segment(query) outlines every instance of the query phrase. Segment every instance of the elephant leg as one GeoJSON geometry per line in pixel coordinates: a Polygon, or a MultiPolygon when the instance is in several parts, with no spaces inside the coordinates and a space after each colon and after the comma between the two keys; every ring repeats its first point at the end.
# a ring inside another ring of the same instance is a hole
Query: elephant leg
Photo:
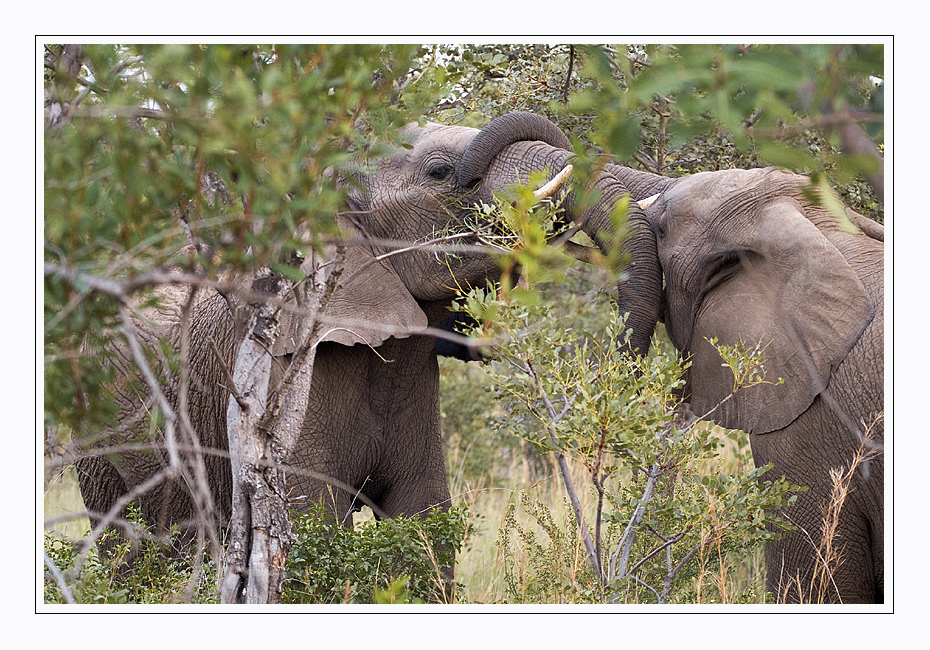
{"type": "MultiPolygon", "coordinates": [[[[813,516],[802,517],[800,512],[793,512],[798,504],[784,514],[800,528],[766,547],[767,588],[779,602],[797,603],[840,602],[847,604],[881,602],[882,598],[879,575],[874,570],[875,561],[867,518],[860,515],[852,505],[845,508],[838,526],[828,542],[824,541],[822,518],[818,523],[813,516]]],[[[821,495],[820,503],[825,503],[830,495],[821,495]]]]}
{"type": "Polygon", "coordinates": [[[766,547],[767,588],[779,602],[818,602],[873,603],[883,589],[882,557],[883,543],[881,509],[873,505],[881,502],[883,486],[883,468],[880,460],[872,463],[866,478],[862,468],[857,469],[839,511],[838,518],[828,514],[834,500],[834,487],[831,470],[847,472],[856,449],[849,441],[848,432],[824,424],[818,398],[814,405],[794,423],[783,430],[750,437],[754,462],[758,466],[771,462],[775,466],[764,478],[771,479],[783,476],[792,483],[808,487],[808,491],[797,493],[796,503],[782,512],[783,516],[799,528],[766,547]],[[829,536],[824,534],[825,517],[834,521],[835,528],[829,536]]]}
{"type": "MultiPolygon", "coordinates": [[[[427,518],[434,507],[447,512],[451,504],[450,494],[443,471],[442,479],[422,481],[408,487],[400,484],[385,495],[382,501],[382,508],[389,517],[403,516],[427,518]]],[[[444,554],[449,552],[452,562],[438,568],[442,583],[442,593],[434,595],[437,602],[454,603],[455,595],[454,569],[455,550],[440,542],[433,547],[435,551],[444,554]]]]}
{"type": "MultiPolygon", "coordinates": [[[[795,603],[840,602],[847,603],[876,603],[874,565],[871,545],[861,534],[866,525],[864,518],[846,512],[832,537],[829,554],[825,549],[822,526],[808,526],[806,521],[799,524],[799,530],[787,534],[780,540],[767,546],[765,555],[767,570],[766,587],[775,597],[778,602],[795,603]]],[[[798,517],[789,509],[786,514],[790,520],[797,521],[798,517]]]]}
{"type": "Polygon", "coordinates": [[[407,486],[399,483],[381,498],[381,508],[388,517],[394,517],[402,515],[410,517],[414,516],[427,517],[434,506],[444,511],[448,510],[451,501],[451,497],[444,476],[442,481],[418,481],[415,485],[407,486]]]}
{"type": "MultiPolygon", "coordinates": [[[[114,505],[121,495],[128,491],[126,484],[117,470],[109,460],[100,456],[89,456],[78,459],[75,463],[75,467],[80,490],[92,529],[97,528],[104,517],[114,505]]],[[[112,535],[104,535],[97,543],[101,557],[111,555],[117,543],[112,535]]],[[[117,515],[117,521],[125,520],[127,510],[123,508],[117,515]]]]}

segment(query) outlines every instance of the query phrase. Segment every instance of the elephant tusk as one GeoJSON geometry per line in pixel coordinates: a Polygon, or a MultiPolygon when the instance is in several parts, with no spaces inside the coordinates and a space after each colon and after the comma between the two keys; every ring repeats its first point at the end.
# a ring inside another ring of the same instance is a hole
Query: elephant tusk
{"type": "Polygon", "coordinates": [[[637,202],[639,206],[642,210],[646,210],[650,206],[653,204],[660,195],[661,194],[656,194],[652,196],[637,202]]]}
{"type": "Polygon", "coordinates": [[[537,202],[552,198],[562,187],[571,174],[573,168],[572,165],[568,165],[562,170],[556,176],[542,187],[534,192],[534,197],[537,202]]]}

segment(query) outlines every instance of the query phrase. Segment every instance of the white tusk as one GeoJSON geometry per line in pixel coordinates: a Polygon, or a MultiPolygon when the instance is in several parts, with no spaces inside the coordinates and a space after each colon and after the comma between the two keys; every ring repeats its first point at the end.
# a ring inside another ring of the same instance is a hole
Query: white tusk
{"type": "Polygon", "coordinates": [[[637,202],[639,206],[642,210],[646,210],[650,206],[651,206],[660,195],[661,194],[656,194],[652,196],[637,202]]]}
{"type": "Polygon", "coordinates": [[[534,199],[538,202],[551,198],[560,190],[570,175],[573,169],[572,165],[568,165],[545,185],[534,192],[534,199]]]}

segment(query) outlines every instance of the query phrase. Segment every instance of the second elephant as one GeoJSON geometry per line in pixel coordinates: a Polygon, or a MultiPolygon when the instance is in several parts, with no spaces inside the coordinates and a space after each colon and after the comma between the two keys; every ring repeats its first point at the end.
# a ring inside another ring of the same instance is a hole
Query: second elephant
{"type": "MultiPolygon", "coordinates": [[[[695,413],[749,433],[755,465],[774,464],[771,474],[809,488],[784,513],[799,529],[767,547],[767,587],[780,602],[812,602],[874,603],[884,601],[884,517],[883,226],[848,209],[841,219],[825,208],[809,178],[775,169],[729,170],[670,179],[608,163],[604,168],[614,182],[598,181],[602,199],[594,211],[608,210],[627,192],[633,198],[627,215],[629,235],[624,245],[632,260],[619,287],[618,304],[630,330],[629,350],[646,355],[658,320],[663,320],[671,341],[691,363],[685,392],[695,413]],[[730,398],[734,378],[708,339],[730,346],[762,344],[767,383],[739,391],[730,398]],[[826,564],[821,558],[823,513],[833,497],[831,470],[849,471],[860,451],[866,457],[855,469],[832,539],[839,554],[826,564]]],[[[515,161],[533,160],[536,168],[556,171],[571,160],[570,153],[540,142],[520,142],[493,153],[491,180],[513,182],[515,161]]],[[[495,189],[485,182],[484,192],[495,189]]]]}
{"type": "Polygon", "coordinates": [[[772,168],[708,172],[678,179],[651,201],[644,216],[655,237],[665,284],[663,319],[671,342],[692,362],[686,379],[692,410],[727,427],[748,431],[755,465],[774,464],[772,474],[808,488],[784,514],[798,529],[766,548],[767,588],[781,602],[876,603],[884,600],[884,434],[883,226],[847,209],[845,215],[833,214],[808,178],[772,168]],[[723,365],[711,339],[728,346],[761,344],[766,382],[731,394],[733,373],[723,365]],[[830,471],[849,472],[859,452],[866,457],[853,471],[848,496],[838,498],[830,471]],[[835,532],[824,531],[825,514],[831,504],[842,505],[835,532]],[[836,557],[826,558],[826,543],[832,543],[836,557]]]}

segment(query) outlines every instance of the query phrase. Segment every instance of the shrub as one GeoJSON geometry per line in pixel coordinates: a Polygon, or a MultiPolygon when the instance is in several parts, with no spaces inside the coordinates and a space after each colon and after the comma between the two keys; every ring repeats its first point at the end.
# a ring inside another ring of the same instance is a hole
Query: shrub
{"type": "Polygon", "coordinates": [[[424,519],[400,517],[388,520],[368,520],[349,529],[336,522],[319,507],[306,515],[294,515],[294,531],[298,537],[291,547],[282,603],[345,603],[454,601],[461,586],[451,582],[454,553],[460,551],[469,531],[467,507],[457,506],[445,511],[434,509],[424,519]]]}
{"type": "MultiPolygon", "coordinates": [[[[52,563],[63,577],[71,597],[78,604],[156,604],[182,602],[193,603],[217,603],[215,562],[208,555],[195,553],[193,547],[185,547],[181,542],[179,533],[176,528],[165,538],[159,538],[147,533],[147,526],[134,504],[128,506],[128,520],[140,534],[137,546],[127,539],[118,539],[110,555],[101,557],[94,548],[82,554],[83,542],[75,543],[47,533],[44,544],[47,560],[45,569],[44,596],[45,603],[63,603],[68,601],[48,564],[52,563]]],[[[100,541],[105,541],[113,532],[106,531],[100,541]]]]}

